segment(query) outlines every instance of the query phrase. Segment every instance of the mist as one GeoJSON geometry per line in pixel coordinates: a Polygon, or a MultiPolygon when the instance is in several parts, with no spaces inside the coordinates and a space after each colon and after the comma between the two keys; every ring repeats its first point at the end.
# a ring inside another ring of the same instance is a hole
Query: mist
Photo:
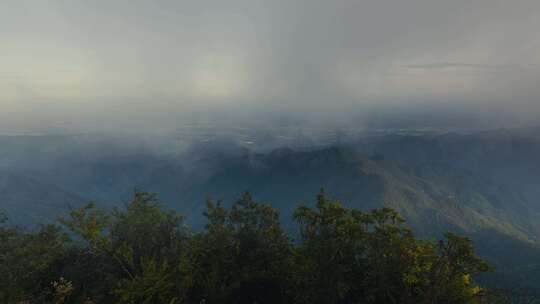
{"type": "Polygon", "coordinates": [[[98,1],[8,1],[0,3],[0,33],[3,43],[0,53],[0,133],[159,132],[166,130],[176,130],[187,124],[212,124],[218,126],[246,126],[262,128],[278,124],[361,128],[394,126],[398,127],[465,126],[499,127],[534,125],[540,112],[540,35],[540,4],[535,0],[501,1],[486,0],[474,1],[325,1],[321,0],[281,1],[98,1]]]}

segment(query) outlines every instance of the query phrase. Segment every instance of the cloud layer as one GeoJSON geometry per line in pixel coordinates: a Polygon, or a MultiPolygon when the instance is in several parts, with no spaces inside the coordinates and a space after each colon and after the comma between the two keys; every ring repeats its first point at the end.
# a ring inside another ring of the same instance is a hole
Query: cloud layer
{"type": "Polygon", "coordinates": [[[241,108],[256,116],[267,110],[311,116],[323,111],[338,119],[344,114],[380,107],[450,104],[469,112],[492,107],[534,120],[540,105],[540,2],[532,0],[376,1],[316,0],[278,1],[246,0],[230,1],[210,0],[188,1],[45,1],[7,0],[0,4],[0,35],[3,41],[0,53],[0,127],[70,122],[83,128],[105,124],[113,127],[116,122],[155,118],[154,125],[163,122],[162,116],[241,108]]]}

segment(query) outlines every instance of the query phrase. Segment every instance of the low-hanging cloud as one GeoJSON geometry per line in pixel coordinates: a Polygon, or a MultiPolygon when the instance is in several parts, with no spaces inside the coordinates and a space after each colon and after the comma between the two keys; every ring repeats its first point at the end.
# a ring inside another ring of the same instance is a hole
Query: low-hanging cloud
{"type": "Polygon", "coordinates": [[[0,4],[0,33],[3,43],[0,52],[0,127],[6,130],[63,126],[80,129],[142,127],[173,127],[180,117],[190,119],[198,115],[207,120],[257,120],[279,117],[280,113],[329,121],[353,119],[352,113],[363,113],[381,108],[415,109],[444,103],[444,109],[457,108],[464,112],[507,111],[515,118],[534,122],[535,115],[540,113],[540,52],[540,2],[533,0],[501,1],[483,0],[430,1],[426,0],[392,1],[303,0],[287,1],[246,0],[224,1],[213,0],[195,1],[34,1],[6,0],[0,4]]]}
{"type": "Polygon", "coordinates": [[[408,65],[404,65],[405,68],[414,69],[424,69],[428,70],[435,69],[466,69],[489,70],[495,70],[502,71],[538,69],[540,69],[540,65],[536,64],[527,64],[523,65],[519,64],[487,64],[475,63],[453,62],[434,62],[432,63],[416,64],[408,65]]]}

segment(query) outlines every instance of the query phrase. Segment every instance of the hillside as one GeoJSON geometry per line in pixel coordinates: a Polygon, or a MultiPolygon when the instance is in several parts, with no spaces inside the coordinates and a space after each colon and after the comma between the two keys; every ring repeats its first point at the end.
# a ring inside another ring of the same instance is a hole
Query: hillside
{"type": "MultiPolygon", "coordinates": [[[[540,179],[540,144],[538,140],[504,131],[494,131],[467,135],[448,134],[442,135],[397,135],[369,137],[342,147],[316,148],[309,150],[283,148],[267,152],[258,152],[231,145],[202,145],[191,148],[192,152],[173,157],[153,154],[151,150],[132,143],[125,146],[106,138],[74,136],[52,137],[53,141],[37,137],[8,137],[1,139],[5,144],[0,152],[6,172],[17,172],[17,178],[32,176],[32,182],[18,184],[32,188],[34,195],[43,197],[42,205],[56,206],[72,198],[48,202],[49,196],[40,194],[49,188],[58,193],[89,198],[105,204],[120,204],[137,188],[158,192],[166,203],[185,213],[200,218],[202,203],[208,197],[230,201],[243,191],[249,190],[262,200],[272,201],[287,219],[297,203],[308,201],[313,192],[323,186],[337,198],[355,207],[367,209],[380,206],[388,206],[400,211],[421,234],[434,235],[450,228],[472,233],[489,228],[526,241],[535,241],[540,232],[539,226],[534,219],[540,209],[538,183],[540,179]],[[48,162],[31,156],[26,146],[38,151],[38,155],[47,155],[48,162]],[[105,146],[111,146],[111,152],[105,152],[105,146]]],[[[29,205],[29,210],[34,210],[39,203],[21,202],[17,204],[29,205]]],[[[54,208],[47,208],[48,212],[54,213],[54,208]]]]}
{"type": "Polygon", "coordinates": [[[478,245],[478,252],[496,265],[499,271],[497,282],[510,281],[520,286],[527,285],[528,279],[516,279],[515,273],[537,278],[540,252],[537,248],[540,226],[537,219],[540,208],[540,141],[519,131],[498,131],[468,134],[441,134],[372,136],[337,146],[315,147],[309,149],[297,147],[259,151],[220,141],[193,145],[183,153],[155,154],[159,146],[144,148],[132,143],[122,148],[120,144],[113,145],[111,154],[103,151],[109,141],[90,139],[65,139],[55,148],[34,143],[32,138],[17,139],[25,145],[44,150],[52,162],[42,162],[37,158],[24,163],[25,155],[4,148],[4,172],[17,172],[3,175],[0,191],[4,200],[1,207],[9,212],[12,219],[21,223],[31,223],[64,215],[68,205],[82,201],[81,197],[94,199],[102,206],[118,206],[124,204],[136,188],[158,193],[165,203],[186,216],[188,223],[196,229],[202,229],[204,204],[207,198],[222,200],[227,206],[245,191],[250,191],[257,200],[269,202],[280,212],[285,229],[295,231],[291,216],[298,204],[312,202],[313,193],[322,187],[336,199],[350,207],[365,210],[381,207],[390,207],[402,214],[418,235],[425,238],[439,237],[448,230],[471,236],[478,245]]]}
{"type": "Polygon", "coordinates": [[[81,205],[85,201],[80,196],[66,191],[52,184],[43,183],[27,177],[7,172],[0,172],[0,209],[6,212],[9,218],[11,223],[19,225],[32,225],[54,221],[58,215],[68,212],[71,208],[75,208],[81,205]]]}

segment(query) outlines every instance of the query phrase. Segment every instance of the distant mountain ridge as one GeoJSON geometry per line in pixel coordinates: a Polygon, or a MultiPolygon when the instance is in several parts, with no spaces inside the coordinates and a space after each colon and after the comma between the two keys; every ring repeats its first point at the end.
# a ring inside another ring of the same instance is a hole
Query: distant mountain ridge
{"type": "Polygon", "coordinates": [[[95,200],[103,206],[117,206],[126,200],[136,188],[157,193],[166,204],[186,215],[189,224],[201,228],[205,198],[211,198],[229,204],[247,190],[258,200],[270,203],[280,211],[285,226],[290,225],[292,212],[299,203],[312,204],[316,192],[323,186],[329,195],[348,206],[365,210],[381,207],[390,207],[400,212],[419,235],[429,238],[439,236],[448,230],[470,235],[479,245],[479,252],[495,263],[503,273],[513,274],[515,269],[527,269],[528,275],[540,277],[540,256],[539,244],[540,230],[540,151],[540,140],[531,135],[535,132],[497,130],[467,134],[395,134],[365,137],[355,141],[310,148],[280,148],[265,152],[223,142],[203,142],[192,146],[184,153],[161,155],[153,154],[151,149],[138,149],[117,144],[111,153],[106,152],[109,141],[91,140],[56,138],[57,144],[36,137],[39,144],[33,144],[32,139],[18,139],[18,146],[26,152],[18,155],[14,146],[0,148],[0,156],[4,155],[4,169],[0,174],[0,209],[6,209],[15,222],[30,223],[53,219],[65,213],[68,205],[80,203],[86,198],[95,200]],[[46,153],[33,159],[28,147],[42,147],[46,153]],[[45,155],[60,155],[51,164],[40,161],[45,155]],[[31,158],[19,166],[13,165],[25,158],[31,158]],[[14,155],[19,157],[16,162],[10,161],[14,155]],[[504,254],[511,249],[513,254],[504,254]]]}
{"type": "Polygon", "coordinates": [[[52,184],[41,182],[25,176],[19,175],[9,172],[0,171],[0,209],[6,213],[11,223],[18,225],[32,225],[54,221],[57,215],[64,213],[69,212],[70,208],[76,208],[86,201],[78,195],[64,190],[52,184]]]}
{"type": "Polygon", "coordinates": [[[369,137],[337,147],[308,149],[280,148],[267,153],[253,152],[245,148],[219,145],[204,145],[192,149],[192,156],[165,157],[152,154],[149,150],[136,150],[136,144],[122,148],[121,144],[111,145],[111,139],[101,140],[97,137],[66,136],[40,137],[14,137],[0,138],[4,144],[0,150],[6,172],[13,172],[20,176],[31,176],[35,183],[46,182],[62,192],[107,203],[119,203],[136,188],[159,192],[166,202],[197,218],[201,203],[208,196],[229,201],[243,191],[248,190],[282,208],[285,214],[294,207],[289,205],[310,200],[314,191],[324,186],[336,197],[351,205],[362,208],[371,208],[384,205],[392,206],[404,214],[420,230],[429,230],[422,223],[435,220],[442,227],[447,226],[465,230],[473,230],[485,225],[534,241],[540,233],[538,225],[532,219],[540,210],[540,140],[521,135],[525,131],[513,132],[502,130],[463,135],[455,134],[431,135],[393,135],[369,137]],[[111,146],[112,151],[106,152],[107,146],[111,146]]]}

